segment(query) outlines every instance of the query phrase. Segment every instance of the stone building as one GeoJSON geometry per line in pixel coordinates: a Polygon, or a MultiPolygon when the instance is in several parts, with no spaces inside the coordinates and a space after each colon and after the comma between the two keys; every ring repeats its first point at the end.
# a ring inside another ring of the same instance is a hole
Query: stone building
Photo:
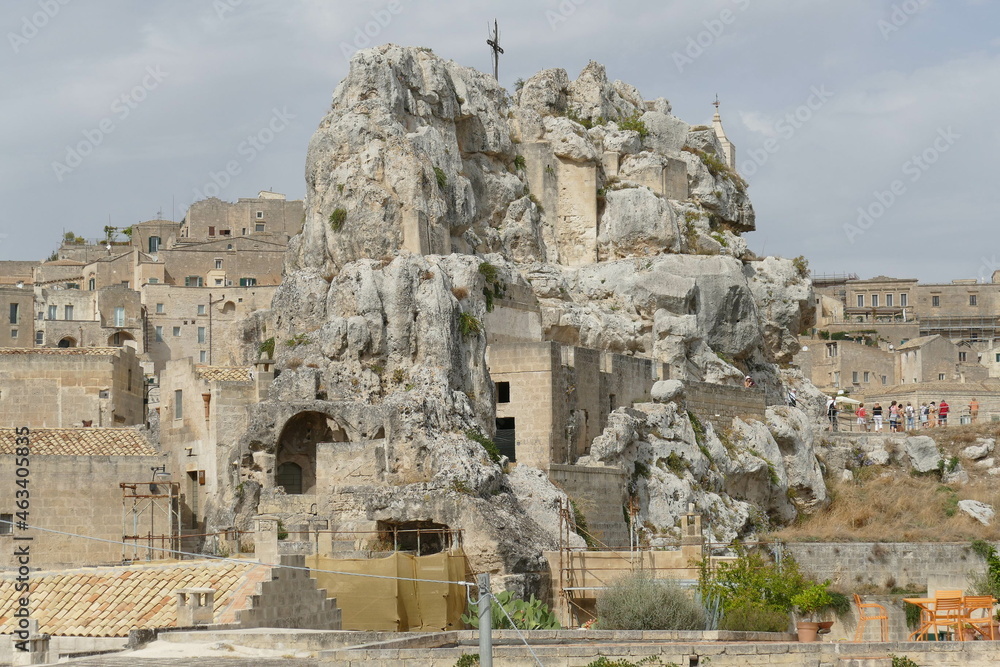
{"type": "Polygon", "coordinates": [[[220,239],[225,240],[246,236],[287,246],[287,241],[301,230],[304,218],[303,202],[299,200],[287,200],[283,194],[261,191],[256,198],[240,198],[234,203],[225,202],[216,198],[202,200],[191,205],[180,225],[180,238],[187,239],[213,240],[220,239]]]}
{"type": "Polygon", "coordinates": [[[899,384],[905,384],[923,382],[963,382],[985,380],[989,375],[988,369],[979,362],[979,353],[967,343],[957,344],[939,334],[935,334],[916,338],[896,348],[899,361],[899,384]]]}
{"type": "Polygon", "coordinates": [[[34,296],[30,285],[22,286],[0,287],[0,315],[3,319],[0,328],[0,347],[14,347],[29,348],[34,346],[35,331],[34,326],[34,296]]]}
{"type": "Polygon", "coordinates": [[[93,290],[36,287],[35,293],[36,328],[35,335],[35,344],[39,346],[68,348],[75,347],[130,347],[140,354],[146,351],[146,341],[144,336],[145,316],[139,293],[124,285],[114,285],[93,290]]]}
{"type": "Polygon", "coordinates": [[[65,348],[0,348],[0,419],[7,424],[26,424],[33,427],[52,427],[89,426],[102,427],[135,425],[145,423],[144,400],[144,377],[135,352],[129,348],[65,348]]]}
{"type": "Polygon", "coordinates": [[[824,391],[851,390],[856,393],[865,393],[871,388],[896,384],[897,371],[895,355],[887,349],[854,340],[826,340],[803,338],[801,351],[794,357],[794,363],[800,367],[804,375],[815,385],[824,391]]]}
{"type": "MultiPolygon", "coordinates": [[[[30,423],[30,523],[49,529],[74,534],[67,535],[31,530],[31,567],[36,568],[64,567],[120,563],[123,558],[122,536],[128,527],[123,519],[123,483],[150,482],[152,470],[162,465],[165,460],[137,430],[119,428],[34,428],[39,421],[23,417],[19,420],[6,419],[4,423],[30,423]],[[86,535],[100,540],[89,540],[72,535],[86,535]]],[[[16,480],[15,428],[0,428],[0,475],[7,480],[16,480]]],[[[16,566],[12,539],[14,530],[0,524],[0,543],[5,545],[0,556],[0,568],[16,566]]],[[[146,515],[142,525],[142,530],[165,534],[170,531],[159,516],[146,515]]],[[[0,518],[7,520],[16,515],[13,493],[8,493],[0,502],[0,518]]]]}

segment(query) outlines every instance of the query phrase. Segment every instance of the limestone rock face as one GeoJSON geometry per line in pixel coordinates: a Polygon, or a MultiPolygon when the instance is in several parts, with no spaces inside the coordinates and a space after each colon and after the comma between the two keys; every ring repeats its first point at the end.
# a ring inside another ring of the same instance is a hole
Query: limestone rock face
{"type": "Polygon", "coordinates": [[[991,524],[995,514],[994,508],[989,504],[973,500],[962,500],[958,502],[958,508],[963,512],[982,524],[987,526],[991,524]]]}
{"type": "Polygon", "coordinates": [[[266,399],[251,409],[250,426],[224,464],[237,471],[248,493],[234,492],[215,523],[232,526],[256,512],[274,512],[291,525],[320,512],[339,530],[371,531],[382,525],[413,522],[461,529],[472,569],[497,573],[508,587],[539,590],[543,549],[558,548],[560,505],[566,497],[539,471],[520,466],[509,472],[476,441],[495,433],[494,389],[485,360],[487,335],[529,342],[546,341],[650,358],[668,369],[670,379],[653,387],[652,402],[614,409],[580,464],[623,469],[650,539],[669,539],[690,502],[707,515],[714,540],[727,541],[788,520],[828,503],[809,425],[821,419],[822,399],[803,378],[777,369],[797,350],[796,337],[813,302],[810,284],[788,260],[754,258],[740,235],[756,226],[745,183],[728,166],[714,132],[692,127],[672,115],[669,101],[644,99],[633,86],[608,79],[603,66],[592,62],[574,81],[560,68],[539,72],[511,97],[492,77],[438,57],[425,49],[387,45],[358,52],[308,147],[304,230],[291,241],[284,278],[270,309],[244,322],[243,349],[249,361],[261,342],[273,337],[276,374],[266,399]],[[769,409],[766,422],[736,420],[722,432],[689,418],[680,383],[691,380],[740,386],[747,372],[773,397],[794,385],[802,398],[801,409],[769,409]],[[276,470],[310,447],[321,470],[307,493],[286,495],[275,483],[276,470]]]}

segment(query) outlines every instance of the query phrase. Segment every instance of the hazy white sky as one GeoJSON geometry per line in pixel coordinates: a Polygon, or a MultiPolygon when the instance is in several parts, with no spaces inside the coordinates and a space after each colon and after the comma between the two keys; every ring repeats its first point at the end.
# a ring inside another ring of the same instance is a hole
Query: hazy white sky
{"type": "Polygon", "coordinates": [[[709,121],[716,92],[757,212],[758,231],[747,237],[756,253],[806,256],[817,273],[855,272],[864,277],[880,274],[934,281],[987,275],[1000,266],[1000,243],[996,243],[996,158],[1000,153],[996,116],[1000,94],[1000,9],[994,0],[717,0],[651,2],[634,0],[453,1],[383,0],[150,0],[144,1],[6,0],[1,4],[0,181],[6,213],[0,229],[0,259],[39,259],[53,250],[64,230],[96,238],[107,223],[121,227],[158,216],[177,219],[201,192],[232,200],[267,188],[302,198],[305,148],[357,46],[389,42],[430,47],[443,56],[488,72],[487,22],[497,17],[501,30],[501,82],[512,90],[514,81],[548,67],[564,67],[573,78],[592,58],[606,65],[609,75],[636,85],[647,99],[666,96],[679,117],[693,124],[709,121]]]}

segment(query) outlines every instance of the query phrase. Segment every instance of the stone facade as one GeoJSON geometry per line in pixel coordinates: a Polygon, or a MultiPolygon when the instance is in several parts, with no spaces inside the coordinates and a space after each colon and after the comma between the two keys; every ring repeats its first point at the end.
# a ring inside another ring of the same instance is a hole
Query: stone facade
{"type": "Polygon", "coordinates": [[[825,391],[836,391],[842,389],[850,389],[856,392],[863,392],[883,386],[897,384],[896,355],[888,350],[849,340],[828,340],[803,338],[801,351],[795,356],[794,361],[802,370],[803,374],[814,384],[825,391]]]}
{"type": "Polygon", "coordinates": [[[33,427],[57,427],[80,426],[87,422],[95,427],[143,424],[145,420],[144,401],[145,382],[141,367],[134,352],[128,348],[77,348],[73,349],[39,348],[24,350],[13,348],[0,348],[0,419],[6,424],[26,424],[33,427]]]}
{"type": "Polygon", "coordinates": [[[284,195],[263,191],[255,198],[241,198],[235,203],[225,202],[216,198],[202,200],[191,205],[180,225],[180,237],[187,239],[221,239],[248,236],[270,240],[284,244],[302,229],[304,212],[302,200],[287,200],[284,195]]]}
{"type": "Polygon", "coordinates": [[[765,391],[759,388],[748,388],[689,381],[685,383],[685,408],[694,413],[702,420],[712,423],[717,430],[727,429],[731,426],[733,418],[739,418],[745,421],[764,421],[767,402],[765,391]]]}
{"type": "Polygon", "coordinates": [[[33,292],[29,287],[15,287],[0,287],[0,315],[3,319],[0,328],[0,347],[33,347],[35,334],[34,323],[34,301],[33,292]]]}

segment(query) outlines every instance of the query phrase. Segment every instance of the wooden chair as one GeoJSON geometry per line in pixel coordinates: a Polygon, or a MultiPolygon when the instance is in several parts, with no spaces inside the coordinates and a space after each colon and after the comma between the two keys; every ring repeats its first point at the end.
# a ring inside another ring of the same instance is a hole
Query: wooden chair
{"type": "Polygon", "coordinates": [[[858,621],[854,639],[855,643],[863,641],[865,622],[879,620],[881,633],[881,642],[888,642],[888,617],[887,612],[884,606],[876,603],[864,603],[858,594],[854,594],[853,597],[858,610],[858,621]],[[866,610],[878,610],[874,615],[869,615],[866,610]]]}
{"type": "Polygon", "coordinates": [[[929,625],[934,626],[936,631],[941,627],[954,628],[953,635],[959,642],[964,640],[963,626],[967,619],[963,598],[961,596],[961,591],[938,591],[935,596],[935,602],[929,625]],[[951,596],[957,592],[958,596],[951,596]]]}
{"type": "Polygon", "coordinates": [[[965,622],[971,625],[983,638],[987,638],[987,634],[986,630],[988,629],[988,637],[991,641],[996,639],[995,626],[993,615],[994,597],[987,595],[985,596],[967,596],[964,598],[965,616],[965,622]],[[976,611],[984,612],[982,616],[973,616],[976,611]]]}

